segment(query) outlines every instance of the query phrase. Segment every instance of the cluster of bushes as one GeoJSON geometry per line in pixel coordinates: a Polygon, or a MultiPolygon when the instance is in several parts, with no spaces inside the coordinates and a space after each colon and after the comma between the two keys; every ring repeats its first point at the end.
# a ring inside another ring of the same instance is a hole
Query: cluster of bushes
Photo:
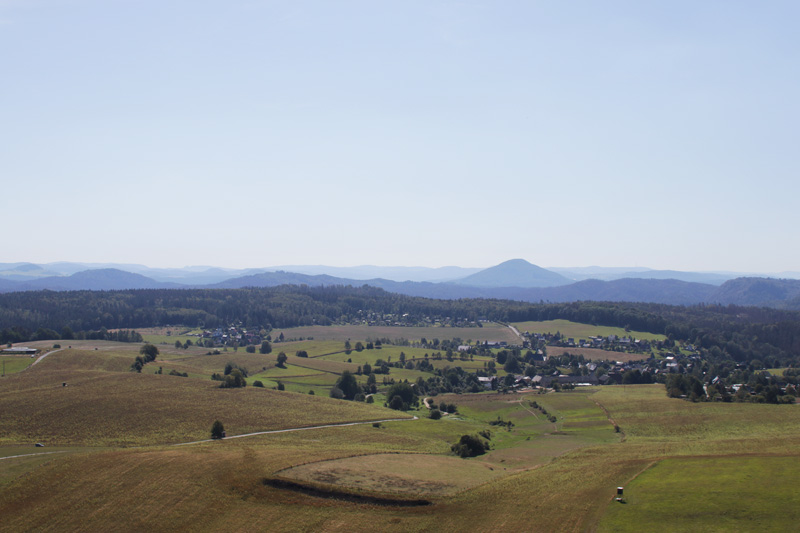
{"type": "MultiPolygon", "coordinates": [[[[389,374],[390,370],[390,365],[381,359],[378,359],[374,367],[368,363],[358,367],[355,373],[359,375],[382,374],[389,374]]],[[[347,362],[351,362],[350,360],[347,362]]]]}
{"type": "Polygon", "coordinates": [[[668,396],[676,398],[681,397],[686,397],[694,401],[697,401],[705,397],[705,390],[702,382],[694,376],[690,374],[670,374],[665,384],[668,396]]]}
{"type": "Polygon", "coordinates": [[[486,453],[490,448],[490,444],[482,439],[480,435],[462,435],[459,441],[451,446],[451,451],[462,458],[474,457],[486,453]]]}
{"type": "Polygon", "coordinates": [[[440,369],[435,369],[435,375],[428,378],[427,380],[420,378],[416,381],[419,394],[423,394],[433,396],[444,393],[480,392],[484,390],[477,377],[486,375],[485,371],[479,370],[475,373],[466,372],[462,367],[445,367],[440,369]]]}
{"type": "MultiPolygon", "coordinates": [[[[371,350],[376,348],[375,344],[370,341],[366,342],[366,345],[359,341],[355,343],[355,346],[351,345],[350,341],[348,340],[344,342],[345,354],[350,354],[354,348],[356,351],[360,352],[366,349],[371,350]]],[[[377,348],[380,349],[381,347],[381,342],[378,340],[377,344],[377,348]]]]}
{"type": "Polygon", "coordinates": [[[457,405],[453,403],[450,403],[440,402],[439,406],[439,410],[443,412],[452,413],[456,413],[457,411],[457,405]]]}
{"type": "MultiPolygon", "coordinates": [[[[375,402],[372,395],[377,391],[374,373],[370,374],[366,385],[362,387],[357,381],[354,375],[348,371],[344,371],[329,394],[331,398],[370,402],[375,402]]],[[[418,406],[418,397],[413,388],[408,382],[393,383],[386,393],[387,401],[384,405],[393,409],[406,411],[413,407],[418,406]]]]}
{"type": "Polygon", "coordinates": [[[557,423],[557,417],[554,415],[548,413],[546,409],[535,401],[530,402],[530,404],[533,408],[540,410],[541,413],[546,416],[549,422],[553,423],[557,423]]]}
{"type": "Polygon", "coordinates": [[[704,387],[703,382],[691,374],[670,374],[665,383],[666,390],[669,397],[680,398],[685,398],[694,402],[701,401],[712,401],[758,403],[787,404],[795,403],[796,388],[791,384],[784,389],[770,382],[766,374],[762,372],[752,376],[746,385],[742,385],[735,394],[730,394],[723,382],[712,383],[704,387]]]}
{"type": "Polygon", "coordinates": [[[392,409],[406,411],[418,405],[418,398],[412,386],[407,382],[398,382],[390,387],[386,394],[387,400],[388,398],[387,406],[392,409]]]}
{"type": "Polygon", "coordinates": [[[193,345],[193,344],[191,339],[187,339],[184,344],[179,341],[181,340],[176,340],[174,345],[176,349],[185,349],[183,350],[189,349],[187,348],[193,345]]]}
{"type": "MultiPolygon", "coordinates": [[[[374,401],[372,395],[377,392],[376,378],[374,373],[370,373],[365,386],[359,384],[355,376],[350,371],[344,371],[334,386],[329,393],[330,397],[337,399],[343,399],[373,403],[374,401]]],[[[386,405],[390,404],[394,396],[401,395],[400,403],[395,402],[396,408],[405,410],[409,409],[411,405],[417,405],[417,397],[410,385],[407,382],[403,384],[397,383],[398,388],[393,384],[386,396],[389,400],[386,405]],[[412,394],[407,394],[408,390],[412,394]]]]}
{"type": "Polygon", "coordinates": [[[212,374],[211,379],[217,381],[221,381],[220,388],[241,388],[247,385],[245,378],[247,377],[248,373],[246,368],[230,361],[226,365],[223,376],[217,373],[212,374]]]}
{"type": "Polygon", "coordinates": [[[505,427],[507,431],[511,431],[515,424],[511,421],[504,421],[499,415],[496,420],[489,422],[490,425],[495,426],[500,426],[505,427]]]}
{"type": "MultiPolygon", "coordinates": [[[[260,354],[267,354],[271,353],[272,349],[271,344],[267,341],[263,341],[258,349],[260,354]]],[[[257,349],[255,345],[251,344],[246,346],[245,351],[248,353],[255,353],[257,349]]]]}
{"type": "Polygon", "coordinates": [[[146,344],[140,348],[140,355],[136,357],[131,366],[131,370],[140,373],[145,364],[154,361],[159,353],[159,351],[157,347],[151,344],[146,344]]]}

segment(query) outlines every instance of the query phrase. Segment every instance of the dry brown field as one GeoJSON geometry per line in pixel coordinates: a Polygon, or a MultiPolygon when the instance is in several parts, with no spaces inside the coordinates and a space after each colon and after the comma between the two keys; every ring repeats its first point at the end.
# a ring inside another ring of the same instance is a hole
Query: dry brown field
{"type": "MultiPolygon", "coordinates": [[[[715,520],[693,521],[692,516],[742,516],[733,512],[744,496],[752,507],[770,509],[768,497],[784,503],[779,512],[762,513],[738,530],[786,530],[800,518],[792,491],[783,486],[770,489],[770,472],[781,474],[776,479],[791,480],[800,475],[800,405],[697,403],[667,398],[662,385],[610,387],[544,394],[510,394],[442,395],[433,400],[457,403],[459,412],[437,421],[425,419],[278,433],[177,447],[168,444],[207,438],[211,421],[220,417],[230,434],[350,420],[371,420],[399,414],[380,407],[263,389],[222,390],[208,379],[153,375],[151,362],[143,374],[129,373],[128,367],[139,346],[124,348],[111,344],[99,350],[63,350],[30,369],[0,380],[0,458],[36,450],[30,443],[43,440],[47,450],[69,452],[0,460],[0,531],[248,531],[265,529],[272,531],[609,531],[647,529],[646,505],[660,505],[669,511],[659,515],[660,530],[696,524],[699,531],[736,528],[737,522],[715,520]],[[431,504],[413,507],[331,497],[270,486],[269,481],[290,474],[313,483],[343,486],[348,494],[393,494],[426,498],[431,504]],[[492,449],[484,456],[464,460],[448,454],[450,445],[460,434],[491,430],[492,449]],[[688,501],[666,484],[690,474],[715,497],[688,501]],[[630,486],[630,503],[625,507],[612,501],[618,485],[630,486]],[[557,418],[552,423],[531,405],[534,400],[557,418]],[[498,417],[515,424],[509,430],[488,424],[498,417]],[[764,487],[760,492],[747,491],[747,486],[764,487]],[[714,489],[716,480],[726,489],[714,489]]],[[[218,365],[218,359],[204,367],[205,356],[186,356],[182,362],[200,375],[218,365]]]]}

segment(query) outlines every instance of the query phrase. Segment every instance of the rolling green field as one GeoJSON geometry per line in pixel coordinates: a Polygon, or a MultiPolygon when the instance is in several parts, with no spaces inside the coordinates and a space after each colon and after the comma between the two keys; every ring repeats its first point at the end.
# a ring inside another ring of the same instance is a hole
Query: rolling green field
{"type": "Polygon", "coordinates": [[[548,333],[554,334],[559,331],[563,336],[574,338],[576,341],[580,339],[587,339],[591,336],[601,336],[606,337],[610,335],[615,335],[619,337],[629,336],[638,339],[655,341],[666,339],[664,335],[645,332],[633,331],[626,331],[622,328],[603,326],[598,326],[573,322],[566,320],[550,320],[552,321],[524,322],[519,322],[511,324],[522,333],[526,332],[543,334],[548,333]]]}
{"type": "MultiPolygon", "coordinates": [[[[384,409],[382,393],[373,405],[327,398],[327,392],[342,371],[379,358],[420,356],[415,349],[394,347],[318,357],[342,342],[315,340],[284,344],[270,354],[248,354],[241,350],[209,356],[201,349],[178,350],[168,346],[139,374],[128,371],[140,345],[85,341],[54,354],[27,371],[6,376],[0,382],[0,531],[67,530],[119,531],[158,530],[385,531],[643,531],[793,530],[798,518],[798,498],[791,488],[800,473],[800,406],[739,403],[694,403],[666,397],[663,385],[587,388],[557,393],[490,393],[437,395],[432,402],[456,403],[458,412],[430,421],[425,407],[405,413],[384,409]],[[219,389],[209,376],[231,361],[249,368],[249,383],[261,377],[267,388],[219,389]],[[450,454],[450,447],[462,434],[488,433],[491,450],[475,458],[462,459],[450,454]],[[364,424],[272,433],[180,446],[174,444],[208,439],[211,423],[219,418],[229,435],[357,422],[364,424]],[[351,500],[361,497],[424,498],[430,504],[416,507],[351,500]],[[301,484],[301,489],[277,488],[269,483],[286,479],[301,484]],[[289,353],[287,369],[276,368],[277,351],[289,353]],[[615,503],[616,486],[625,486],[626,504],[615,503]],[[9,459],[1,458],[45,451],[58,453],[9,459]],[[172,368],[189,373],[187,378],[166,375],[172,368]],[[268,388],[279,380],[287,385],[285,392],[268,388]],[[296,349],[307,349],[312,358],[294,357],[296,349]],[[556,418],[551,423],[533,401],[556,418]],[[492,425],[498,419],[514,425],[492,425]],[[160,365],[164,375],[153,374],[160,365]]],[[[389,376],[412,379],[419,371],[392,368],[389,376]]]]}
{"type": "Polygon", "coordinates": [[[0,371],[7,375],[19,372],[29,367],[35,359],[28,356],[0,356],[0,371]]]}

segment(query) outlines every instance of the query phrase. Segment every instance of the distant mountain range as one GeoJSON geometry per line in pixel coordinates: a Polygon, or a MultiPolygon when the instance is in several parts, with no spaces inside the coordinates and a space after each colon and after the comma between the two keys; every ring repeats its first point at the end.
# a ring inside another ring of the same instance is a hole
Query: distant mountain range
{"type": "Polygon", "coordinates": [[[0,292],[40,290],[100,290],[269,287],[287,284],[317,286],[342,285],[370,285],[395,293],[441,299],[474,298],[493,298],[532,302],[607,301],[647,302],[680,305],[704,303],[762,306],[800,310],[800,280],[757,277],[726,278],[723,274],[592,267],[581,269],[544,269],[519,258],[483,270],[454,267],[431,269],[420,267],[327,267],[319,266],[293,267],[302,272],[274,268],[233,270],[210,267],[188,267],[184,269],[153,269],[140,265],[109,265],[62,263],[39,265],[28,263],[0,264],[0,292]],[[571,272],[576,277],[586,276],[594,269],[607,279],[583,279],[575,281],[566,275],[571,272]],[[333,276],[325,271],[355,274],[351,277],[333,276]],[[365,279],[360,276],[384,273],[395,279],[377,276],[365,279]]]}

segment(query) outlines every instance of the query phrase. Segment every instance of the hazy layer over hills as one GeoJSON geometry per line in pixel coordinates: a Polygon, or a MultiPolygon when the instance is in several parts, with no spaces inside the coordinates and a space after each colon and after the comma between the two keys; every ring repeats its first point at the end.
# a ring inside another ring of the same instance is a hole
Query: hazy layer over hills
{"type": "MultiPolygon", "coordinates": [[[[277,270],[273,268],[233,270],[210,267],[189,267],[182,269],[153,269],[140,265],[118,265],[118,269],[108,267],[85,269],[86,265],[74,263],[54,263],[47,265],[24,263],[0,264],[0,292],[39,290],[106,290],[172,288],[223,288],[268,287],[282,285],[371,285],[394,293],[440,299],[475,298],[493,298],[532,302],[607,301],[647,302],[680,305],[712,303],[765,306],[800,310],[800,280],[745,277],[713,284],[689,281],[669,277],[672,271],[601,269],[610,278],[628,273],[629,277],[609,280],[589,279],[574,282],[562,275],[518,259],[476,272],[458,267],[427,269],[423,267],[296,267],[313,273],[328,270],[365,274],[382,272],[401,278],[407,277],[443,279],[459,274],[464,276],[449,282],[407,281],[377,277],[368,279],[277,270]],[[57,275],[46,275],[54,272],[64,273],[57,275]],[[152,273],[153,278],[140,272],[152,273]]],[[[686,278],[712,276],[707,273],[676,273],[686,278]]],[[[599,267],[588,267],[579,272],[579,277],[599,267]]]]}

